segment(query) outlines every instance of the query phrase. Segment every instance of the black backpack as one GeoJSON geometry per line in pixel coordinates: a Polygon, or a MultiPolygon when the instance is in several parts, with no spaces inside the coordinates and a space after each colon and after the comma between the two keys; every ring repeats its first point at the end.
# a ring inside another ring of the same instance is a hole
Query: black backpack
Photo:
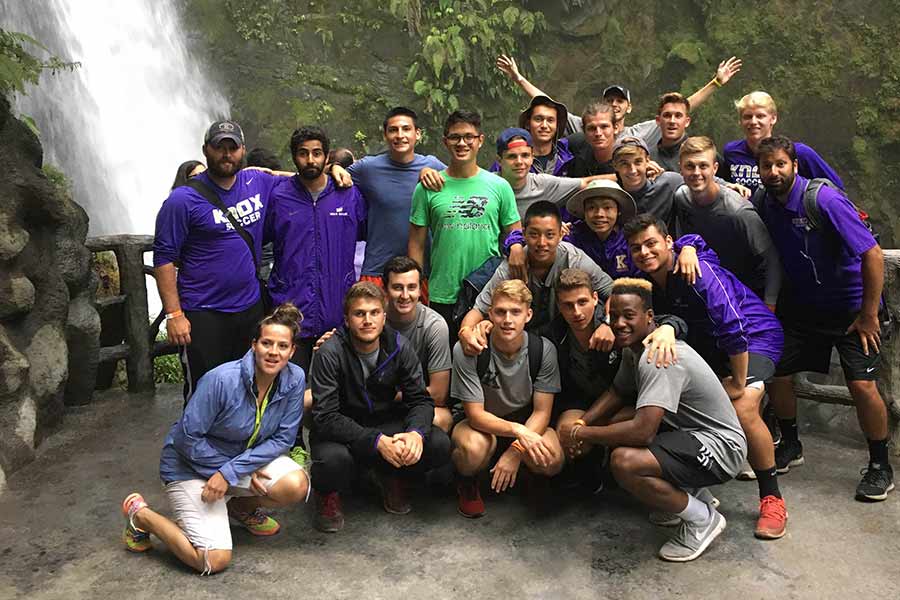
{"type": "MultiPolygon", "coordinates": [[[[533,385],[539,374],[543,358],[543,338],[539,335],[528,333],[528,348],[527,346],[529,373],[533,385]]],[[[490,335],[488,335],[487,343],[487,348],[476,357],[476,370],[479,380],[482,381],[487,373],[491,356],[490,335]]]]}

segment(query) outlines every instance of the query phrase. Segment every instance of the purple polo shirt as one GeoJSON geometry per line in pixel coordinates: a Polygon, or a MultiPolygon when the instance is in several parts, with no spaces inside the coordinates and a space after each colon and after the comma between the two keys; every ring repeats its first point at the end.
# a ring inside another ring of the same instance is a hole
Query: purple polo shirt
{"type": "MultiPolygon", "coordinates": [[[[155,267],[171,263],[178,264],[177,288],[182,309],[238,312],[249,308],[259,300],[259,288],[256,278],[256,270],[249,248],[224,215],[192,188],[180,187],[173,190],[160,208],[157,217],[153,250],[155,267]]],[[[278,177],[255,170],[243,170],[238,172],[235,183],[230,190],[224,190],[211,181],[206,172],[196,177],[211,188],[254,240],[256,255],[261,256],[262,230],[271,191],[278,177]]]]}
{"type": "Polygon", "coordinates": [[[614,279],[620,277],[642,277],[642,272],[633,265],[627,242],[620,228],[614,229],[605,241],[601,240],[587,225],[584,221],[578,221],[572,228],[570,235],[565,239],[586,253],[600,268],[614,279]]]}
{"type": "Polygon", "coordinates": [[[819,229],[807,231],[803,197],[809,181],[798,174],[784,206],[768,192],[764,200],[765,204],[760,213],[778,250],[786,274],[785,283],[794,302],[834,312],[858,312],[861,307],[863,292],[861,268],[861,255],[875,246],[877,242],[861,220],[856,209],[848,199],[837,191],[824,186],[818,191],[817,204],[823,219],[819,229]]]}
{"type": "MultiPolygon", "coordinates": [[[[720,175],[731,182],[743,185],[754,191],[761,186],[761,181],[758,171],[757,157],[753,154],[745,140],[736,140],[725,144],[723,149],[724,163],[720,175]]],[[[798,142],[794,142],[797,158],[799,174],[807,178],[827,178],[843,190],[844,185],[840,177],[821,156],[808,146],[798,142]]]]}

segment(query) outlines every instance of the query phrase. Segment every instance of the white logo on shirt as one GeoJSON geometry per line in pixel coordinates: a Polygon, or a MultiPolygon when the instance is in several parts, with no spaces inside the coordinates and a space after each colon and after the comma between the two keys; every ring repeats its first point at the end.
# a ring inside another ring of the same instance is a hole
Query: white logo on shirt
{"type": "MultiPolygon", "coordinates": [[[[232,207],[228,207],[228,210],[237,222],[243,226],[247,226],[261,219],[261,210],[263,207],[259,192],[256,195],[241,201],[232,207]]],[[[229,221],[219,209],[213,209],[212,212],[215,224],[224,224],[227,230],[232,230],[233,227],[229,221]]]]}
{"type": "Polygon", "coordinates": [[[620,272],[626,271],[627,269],[626,262],[625,264],[626,255],[615,255],[616,265],[616,270],[620,272]]]}

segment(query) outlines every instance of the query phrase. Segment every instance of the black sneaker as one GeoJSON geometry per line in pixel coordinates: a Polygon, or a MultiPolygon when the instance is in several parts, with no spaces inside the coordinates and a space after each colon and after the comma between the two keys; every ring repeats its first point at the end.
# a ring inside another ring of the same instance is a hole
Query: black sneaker
{"type": "Polygon", "coordinates": [[[893,471],[890,465],[882,465],[870,462],[870,466],[861,470],[862,478],[856,489],[856,499],[862,501],[876,502],[885,500],[889,492],[894,489],[894,485],[892,481],[893,471]]]}
{"type": "Polygon", "coordinates": [[[802,445],[799,441],[791,442],[783,440],[775,450],[776,470],[778,474],[788,473],[791,467],[802,465],[804,462],[802,445]]]}

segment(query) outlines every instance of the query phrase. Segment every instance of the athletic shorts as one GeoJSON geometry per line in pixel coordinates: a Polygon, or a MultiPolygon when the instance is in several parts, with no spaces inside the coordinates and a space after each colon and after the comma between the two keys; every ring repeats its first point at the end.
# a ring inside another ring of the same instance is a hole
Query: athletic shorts
{"type": "Polygon", "coordinates": [[[783,353],[775,372],[775,376],[787,376],[803,371],[809,371],[826,374],[830,371],[832,349],[837,348],[846,381],[876,380],[880,371],[881,361],[880,353],[870,348],[868,355],[864,354],[859,335],[855,332],[845,333],[857,315],[821,315],[813,312],[814,319],[797,311],[779,312],[784,331],[785,340],[783,353]]]}
{"type": "MultiPolygon", "coordinates": [[[[748,366],[746,386],[763,389],[766,382],[774,376],[776,371],[775,363],[767,356],[753,352],[748,352],[748,366]]],[[[728,355],[712,343],[704,344],[700,343],[695,346],[691,344],[694,349],[703,357],[718,377],[723,378],[731,374],[730,361],[728,355]]]]}
{"type": "Polygon", "coordinates": [[[659,432],[648,448],[661,466],[662,478],[681,489],[699,488],[726,482],[732,478],[719,465],[704,446],[692,434],[679,430],[659,432]]]}
{"type": "MultiPolygon", "coordinates": [[[[209,550],[232,550],[232,541],[226,504],[233,496],[256,496],[250,486],[250,475],[240,479],[236,486],[229,486],[225,497],[214,503],[202,502],[201,495],[207,480],[197,479],[164,483],[164,489],[173,512],[175,521],[188,538],[194,547],[209,550]]],[[[262,469],[271,478],[265,481],[266,490],[271,489],[284,475],[304,469],[288,456],[279,456],[262,469]]]]}

